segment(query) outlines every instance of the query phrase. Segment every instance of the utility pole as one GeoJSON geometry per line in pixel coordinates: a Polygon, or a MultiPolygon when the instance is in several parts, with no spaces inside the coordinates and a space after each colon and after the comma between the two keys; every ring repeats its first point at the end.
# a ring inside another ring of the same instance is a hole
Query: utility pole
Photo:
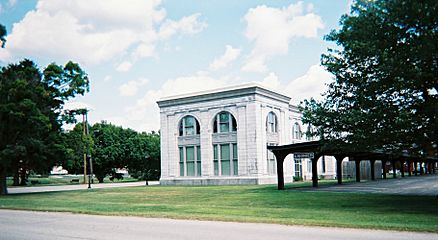
{"type": "MultiPolygon", "coordinates": [[[[87,168],[87,146],[84,144],[83,149],[84,168],[84,175],[83,184],[86,184],[87,168]]],[[[86,123],[86,119],[87,111],[85,108],[83,112],[82,110],[83,122],[83,136],[84,140],[86,139],[87,134],[86,129],[86,125],[87,127],[88,123],[86,123]]],[[[83,142],[85,143],[86,142],[84,141],[83,142]]]]}

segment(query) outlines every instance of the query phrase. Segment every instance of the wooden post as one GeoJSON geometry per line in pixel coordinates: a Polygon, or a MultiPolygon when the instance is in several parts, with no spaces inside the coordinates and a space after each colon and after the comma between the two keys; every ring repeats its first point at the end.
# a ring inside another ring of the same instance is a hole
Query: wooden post
{"type": "Polygon", "coordinates": [[[342,184],[342,161],[344,157],[340,156],[335,156],[337,167],[336,170],[336,174],[337,182],[338,184],[342,184]]]}
{"type": "Polygon", "coordinates": [[[412,176],[412,161],[410,160],[408,160],[407,164],[408,162],[408,176],[412,176]]]}
{"type": "Polygon", "coordinates": [[[356,159],[355,158],[356,178],[356,182],[360,182],[360,160],[356,159]]]}
{"type": "Polygon", "coordinates": [[[388,178],[386,176],[386,160],[382,160],[382,171],[383,171],[382,175],[383,179],[384,179],[388,178]]]}
{"type": "Polygon", "coordinates": [[[395,160],[391,160],[392,167],[393,171],[393,178],[394,178],[398,177],[396,175],[396,169],[395,162],[396,164],[395,160]]]}
{"type": "Polygon", "coordinates": [[[414,175],[417,176],[418,174],[418,162],[416,161],[414,161],[414,167],[413,165],[414,169],[414,175]]]}
{"type": "Polygon", "coordinates": [[[284,184],[284,171],[283,166],[284,160],[287,155],[281,152],[273,152],[276,158],[277,166],[277,178],[278,190],[283,190],[285,189],[284,184]]]}
{"type": "Polygon", "coordinates": [[[420,171],[420,175],[423,175],[424,174],[423,163],[421,160],[419,163],[420,171]]]}
{"type": "Polygon", "coordinates": [[[402,160],[400,160],[400,167],[401,177],[404,177],[405,176],[404,171],[404,161],[402,160]]]}
{"type": "Polygon", "coordinates": [[[373,181],[375,181],[375,161],[377,160],[373,159],[369,161],[371,162],[370,163],[371,179],[373,181]]]}
{"type": "Polygon", "coordinates": [[[317,163],[319,156],[315,155],[314,156],[311,160],[312,164],[312,186],[314,187],[318,187],[318,178],[317,163]]]}

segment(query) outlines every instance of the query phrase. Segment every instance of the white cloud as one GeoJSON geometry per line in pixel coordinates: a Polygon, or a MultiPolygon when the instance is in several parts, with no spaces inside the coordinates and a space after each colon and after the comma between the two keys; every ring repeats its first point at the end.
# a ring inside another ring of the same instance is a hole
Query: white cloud
{"type": "Polygon", "coordinates": [[[264,80],[260,82],[261,84],[267,87],[275,90],[279,90],[280,88],[280,82],[277,75],[273,72],[271,72],[270,74],[263,79],[264,80]]]}
{"type": "Polygon", "coordinates": [[[207,27],[207,23],[205,22],[199,21],[200,14],[198,13],[199,14],[195,14],[188,16],[184,17],[180,20],[179,21],[169,20],[169,19],[164,22],[161,26],[159,30],[159,37],[165,39],[169,38],[169,37],[178,33],[189,34],[194,34],[199,32],[203,30],[203,29],[207,27]]]}
{"type": "Polygon", "coordinates": [[[228,65],[239,57],[241,50],[233,47],[229,45],[226,45],[226,49],[224,54],[218,58],[214,59],[214,60],[210,65],[210,69],[213,70],[219,70],[219,69],[227,67],[228,65]]]}
{"type": "Polygon", "coordinates": [[[8,3],[10,7],[12,7],[16,5],[17,1],[18,0],[9,0],[8,3]]]}
{"type": "Polygon", "coordinates": [[[317,31],[324,27],[321,17],[311,12],[313,9],[313,5],[307,5],[307,8],[301,1],[296,4],[292,4],[287,7],[279,8],[274,8],[263,5],[252,8],[248,11],[244,18],[247,24],[245,34],[248,39],[254,43],[254,47],[248,57],[246,62],[242,68],[243,71],[256,72],[264,72],[269,71],[266,62],[273,56],[287,54],[289,49],[289,45],[292,40],[296,38],[312,38],[317,37],[317,31]]]}
{"type": "Polygon", "coordinates": [[[207,72],[199,72],[191,76],[185,76],[167,80],[159,89],[147,91],[142,97],[137,100],[136,105],[125,108],[125,116],[121,119],[117,117],[110,118],[109,120],[113,120],[119,123],[137,130],[140,131],[149,131],[153,130],[156,131],[160,129],[159,118],[159,109],[156,103],[162,97],[202,91],[223,87],[227,84],[227,78],[222,78],[218,79],[211,77],[207,72]]]}
{"type": "Polygon", "coordinates": [[[123,61],[123,62],[119,64],[116,68],[116,71],[122,72],[126,72],[130,70],[132,66],[132,63],[128,61],[123,61]]]}
{"type": "Polygon", "coordinates": [[[103,80],[105,82],[107,82],[111,80],[112,78],[112,76],[108,75],[106,75],[103,80]]]}
{"type": "Polygon", "coordinates": [[[200,31],[206,26],[204,22],[199,21],[199,14],[186,16],[179,20],[172,20],[166,19],[166,12],[161,6],[161,0],[146,1],[142,0],[132,0],[127,3],[122,3],[117,0],[95,0],[91,1],[73,0],[56,1],[44,0],[39,0],[35,9],[28,12],[20,22],[14,24],[11,32],[8,36],[8,48],[0,50],[9,52],[0,54],[0,60],[8,61],[12,58],[41,56],[57,60],[73,60],[85,64],[96,64],[108,61],[112,59],[127,56],[136,58],[152,56],[155,47],[160,40],[165,40],[177,34],[192,34],[200,31]],[[167,29],[165,35],[162,29],[167,29]]]}
{"type": "Polygon", "coordinates": [[[147,79],[139,79],[137,80],[129,81],[129,82],[124,84],[119,87],[119,92],[121,96],[135,96],[140,88],[146,85],[147,85],[148,81],[147,79]]]}
{"type": "Polygon", "coordinates": [[[285,91],[292,99],[292,104],[298,104],[305,99],[309,99],[312,98],[321,100],[322,98],[321,94],[327,90],[327,84],[333,81],[333,76],[328,72],[320,65],[312,65],[304,75],[289,82],[286,87],[285,91]]]}

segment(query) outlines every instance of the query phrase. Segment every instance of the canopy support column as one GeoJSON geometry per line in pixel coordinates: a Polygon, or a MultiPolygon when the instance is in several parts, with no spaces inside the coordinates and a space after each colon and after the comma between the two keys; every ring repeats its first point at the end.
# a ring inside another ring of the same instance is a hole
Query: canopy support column
{"type": "Polygon", "coordinates": [[[344,158],[345,157],[337,155],[335,156],[334,156],[336,160],[336,174],[337,182],[338,184],[342,184],[342,162],[344,158]]]}
{"type": "Polygon", "coordinates": [[[285,189],[284,184],[284,170],[283,165],[285,157],[289,154],[284,153],[280,151],[273,151],[274,154],[276,158],[277,168],[277,178],[278,190],[283,190],[285,189]]]}
{"type": "Polygon", "coordinates": [[[373,159],[369,161],[371,162],[370,163],[371,179],[373,181],[375,181],[375,161],[377,160],[373,159]]]}
{"type": "Polygon", "coordinates": [[[317,163],[320,156],[315,154],[313,158],[311,158],[312,166],[312,186],[314,187],[318,187],[318,176],[317,163]]]}
{"type": "Polygon", "coordinates": [[[360,182],[360,160],[356,159],[355,160],[356,179],[356,182],[360,182]]]}

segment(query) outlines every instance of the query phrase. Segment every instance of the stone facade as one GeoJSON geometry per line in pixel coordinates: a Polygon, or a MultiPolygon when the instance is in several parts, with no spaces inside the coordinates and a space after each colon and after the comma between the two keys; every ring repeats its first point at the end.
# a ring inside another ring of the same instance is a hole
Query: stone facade
{"type": "MultiPolygon", "coordinates": [[[[157,102],[160,108],[161,140],[161,184],[208,185],[239,184],[265,184],[276,183],[276,163],[272,153],[267,151],[267,145],[281,145],[305,141],[305,127],[301,122],[301,115],[297,107],[289,104],[291,98],[256,84],[246,84],[216,90],[164,98],[157,102]]],[[[294,166],[299,166],[290,154],[284,161],[285,182],[292,182],[295,175],[307,179],[309,174],[306,159],[297,159],[301,164],[301,171],[294,166]]],[[[329,179],[335,177],[335,161],[327,156],[322,167],[322,161],[319,161],[318,171],[324,173],[329,179]]]]}

